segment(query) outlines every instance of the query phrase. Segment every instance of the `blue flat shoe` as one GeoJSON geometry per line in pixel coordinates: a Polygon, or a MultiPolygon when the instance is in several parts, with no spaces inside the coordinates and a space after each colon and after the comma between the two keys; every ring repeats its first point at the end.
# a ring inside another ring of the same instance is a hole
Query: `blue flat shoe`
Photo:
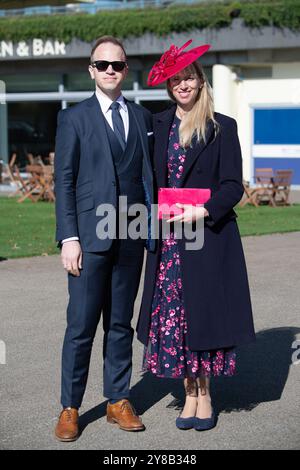
{"type": "Polygon", "coordinates": [[[194,429],[198,431],[203,431],[211,429],[215,427],[216,426],[217,418],[215,413],[213,409],[212,412],[212,414],[210,418],[202,419],[195,417],[194,420],[194,429]]]}
{"type": "Polygon", "coordinates": [[[178,429],[185,430],[191,429],[194,427],[194,423],[195,417],[181,418],[183,417],[177,417],[176,422],[176,426],[178,429]]]}

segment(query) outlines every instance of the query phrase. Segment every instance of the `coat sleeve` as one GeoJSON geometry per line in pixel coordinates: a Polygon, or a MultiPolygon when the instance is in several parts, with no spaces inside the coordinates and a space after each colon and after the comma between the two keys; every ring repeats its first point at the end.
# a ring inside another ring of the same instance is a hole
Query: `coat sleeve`
{"type": "Polygon", "coordinates": [[[71,237],[78,237],[78,232],[76,206],[76,199],[75,190],[79,164],[80,152],[80,144],[79,139],[71,119],[66,111],[60,111],[58,116],[55,151],[54,168],[56,207],[56,240],[59,242],[64,239],[71,237]]]}
{"type": "Polygon", "coordinates": [[[217,223],[232,210],[235,205],[239,202],[242,197],[244,190],[242,179],[242,161],[241,150],[237,130],[237,122],[231,118],[227,125],[221,128],[220,141],[219,180],[219,189],[213,194],[211,198],[204,206],[209,211],[209,216],[206,221],[208,226],[213,226],[217,223]]]}

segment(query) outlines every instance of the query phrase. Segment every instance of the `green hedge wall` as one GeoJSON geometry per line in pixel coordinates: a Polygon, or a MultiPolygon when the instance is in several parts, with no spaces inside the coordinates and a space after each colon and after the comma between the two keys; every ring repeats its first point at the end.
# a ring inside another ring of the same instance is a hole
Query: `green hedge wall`
{"type": "Polygon", "coordinates": [[[271,25],[281,28],[286,27],[296,31],[300,31],[300,0],[258,0],[252,1],[248,0],[239,2],[229,2],[220,4],[212,3],[184,6],[173,6],[165,8],[149,8],[141,10],[104,11],[95,14],[78,14],[43,16],[38,16],[0,19],[0,39],[17,41],[35,38],[55,38],[69,43],[75,37],[84,41],[91,42],[97,37],[106,34],[110,34],[122,38],[130,36],[140,36],[147,32],[162,36],[172,32],[180,32],[209,27],[221,28],[230,25],[234,17],[242,18],[245,25],[253,28],[271,25]]]}

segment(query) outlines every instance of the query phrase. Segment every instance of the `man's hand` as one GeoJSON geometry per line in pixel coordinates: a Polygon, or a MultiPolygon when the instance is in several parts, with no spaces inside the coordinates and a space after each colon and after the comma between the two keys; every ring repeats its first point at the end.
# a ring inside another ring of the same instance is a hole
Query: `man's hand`
{"type": "Polygon", "coordinates": [[[63,266],[66,270],[69,273],[76,276],[80,276],[79,270],[82,269],[82,252],[81,247],[79,241],[68,241],[63,243],[62,247],[61,256],[63,266]]]}

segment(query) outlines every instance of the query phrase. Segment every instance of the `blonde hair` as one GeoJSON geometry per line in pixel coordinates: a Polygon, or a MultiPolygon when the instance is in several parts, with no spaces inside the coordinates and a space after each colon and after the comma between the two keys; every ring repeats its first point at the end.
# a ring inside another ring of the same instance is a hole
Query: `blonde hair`
{"type": "MultiPolygon", "coordinates": [[[[204,72],[200,64],[194,61],[186,70],[197,75],[201,85],[193,107],[183,118],[180,125],[179,130],[180,145],[183,147],[191,146],[192,140],[195,135],[197,138],[197,142],[199,142],[203,139],[206,144],[206,128],[208,120],[212,120],[215,131],[215,137],[219,129],[219,125],[214,117],[214,107],[212,89],[204,72]]],[[[172,93],[170,83],[170,79],[167,80],[167,90],[170,97],[174,101],[176,101],[172,93]]]]}

